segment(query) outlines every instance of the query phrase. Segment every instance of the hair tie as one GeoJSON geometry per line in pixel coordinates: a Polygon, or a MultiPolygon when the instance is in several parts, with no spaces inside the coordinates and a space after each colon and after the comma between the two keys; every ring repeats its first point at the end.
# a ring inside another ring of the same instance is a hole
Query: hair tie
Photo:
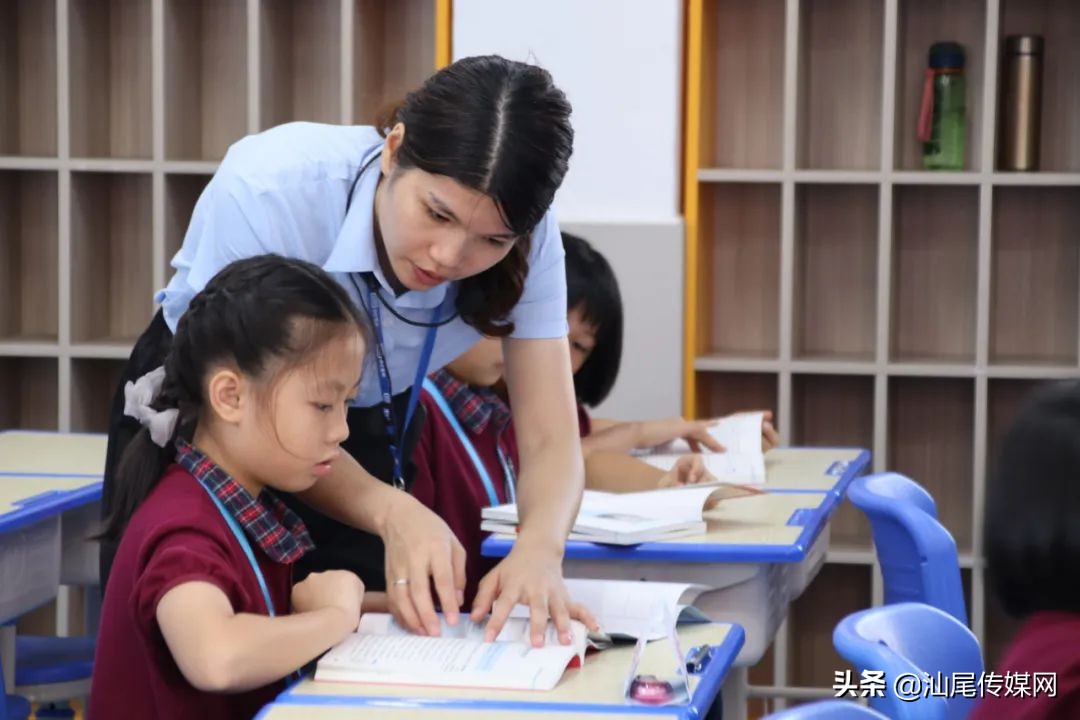
{"type": "Polygon", "coordinates": [[[153,442],[160,447],[165,448],[174,434],[179,412],[176,408],[157,410],[151,405],[160,395],[166,372],[163,365],[147,373],[134,382],[129,381],[124,385],[125,400],[124,415],[136,420],[147,429],[153,442]]]}

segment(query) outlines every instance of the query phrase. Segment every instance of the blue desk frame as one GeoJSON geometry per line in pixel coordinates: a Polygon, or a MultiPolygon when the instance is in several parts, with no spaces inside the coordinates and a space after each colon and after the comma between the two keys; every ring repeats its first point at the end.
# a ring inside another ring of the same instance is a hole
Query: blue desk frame
{"type": "MultiPolygon", "coordinates": [[[[837,478],[833,487],[827,491],[808,489],[776,489],[764,488],[769,494],[783,494],[826,495],[824,500],[817,509],[804,508],[793,513],[786,524],[790,526],[800,526],[804,529],[793,543],[786,545],[734,545],[651,542],[628,546],[607,545],[583,541],[568,541],[564,558],[590,560],[683,562],[688,563],[794,563],[803,561],[836,509],[843,500],[848,486],[866,470],[870,460],[870,453],[864,450],[852,461],[834,463],[829,472],[837,478]]],[[[490,536],[482,543],[481,554],[490,557],[505,557],[513,546],[511,538],[490,536]]]]}
{"type": "MultiPolygon", "coordinates": [[[[93,478],[85,478],[89,481],[86,486],[70,490],[56,490],[44,492],[17,502],[14,510],[0,515],[0,534],[16,530],[45,519],[59,515],[68,510],[84,506],[99,501],[102,496],[102,483],[99,475],[95,483],[93,478]]],[[[31,478],[42,476],[31,474],[8,474],[0,473],[0,484],[7,477],[22,477],[31,478]]],[[[83,476],[68,476],[61,475],[49,477],[71,477],[82,480],[83,476]]]]}
{"type": "MultiPolygon", "coordinates": [[[[586,704],[582,703],[530,702],[519,700],[492,700],[453,698],[411,698],[395,696],[303,695],[295,693],[295,688],[286,689],[275,701],[274,705],[328,706],[348,706],[501,710],[529,711],[550,713],[616,713],[640,715],[644,717],[662,717],[695,720],[704,717],[719,695],[721,687],[745,640],[745,633],[742,627],[733,623],[723,643],[710,649],[709,659],[699,676],[700,680],[688,705],[660,707],[625,704],[586,704]]],[[[263,718],[269,709],[268,705],[255,718],[263,718]]],[[[543,697],[543,693],[537,693],[538,700],[543,697]]]]}

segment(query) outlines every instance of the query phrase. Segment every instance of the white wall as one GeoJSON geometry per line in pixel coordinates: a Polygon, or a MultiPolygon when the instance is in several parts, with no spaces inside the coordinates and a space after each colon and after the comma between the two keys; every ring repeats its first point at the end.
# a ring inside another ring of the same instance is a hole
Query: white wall
{"type": "Polygon", "coordinates": [[[493,53],[543,66],[551,72],[557,85],[565,91],[574,108],[575,148],[571,169],[555,202],[562,220],[644,221],[669,220],[678,215],[679,181],[682,3],[678,0],[454,0],[452,45],[454,58],[493,53]]]}
{"type": "Polygon", "coordinates": [[[598,416],[628,419],[674,415],[681,411],[683,232],[679,203],[682,2],[678,0],[453,0],[453,57],[494,53],[546,67],[574,107],[575,148],[569,173],[555,200],[560,224],[590,240],[611,262],[620,283],[627,317],[621,375],[611,395],[597,410],[598,416]]]}
{"type": "Polygon", "coordinates": [[[596,417],[630,419],[665,417],[681,414],[681,403],[683,304],[683,227],[681,222],[665,223],[563,223],[564,229],[585,238],[610,261],[619,283],[624,306],[624,345],[618,382],[609,397],[592,412],[596,417]]]}

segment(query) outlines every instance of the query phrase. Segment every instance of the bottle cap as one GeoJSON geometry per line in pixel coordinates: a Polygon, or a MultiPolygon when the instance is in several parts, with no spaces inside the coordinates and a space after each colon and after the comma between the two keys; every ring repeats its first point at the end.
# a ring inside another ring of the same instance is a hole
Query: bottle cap
{"type": "Polygon", "coordinates": [[[1015,35],[1013,36],[1008,36],[1005,41],[1005,53],[1013,55],[1042,55],[1045,42],[1041,36],[1033,35],[1015,35]]]}
{"type": "Polygon", "coordinates": [[[959,44],[954,42],[936,42],[931,47],[929,53],[929,67],[933,69],[963,69],[965,64],[965,55],[963,47],[959,44]]]}

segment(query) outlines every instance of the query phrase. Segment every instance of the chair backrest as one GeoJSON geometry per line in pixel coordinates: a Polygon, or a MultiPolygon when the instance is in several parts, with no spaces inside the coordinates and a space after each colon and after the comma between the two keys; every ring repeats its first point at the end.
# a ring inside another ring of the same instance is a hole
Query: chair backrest
{"type": "Polygon", "coordinates": [[[866,720],[871,719],[888,720],[887,716],[883,715],[875,710],[849,701],[838,700],[825,701],[802,705],[776,713],[768,715],[764,720],[866,720]]]}
{"type": "Polygon", "coordinates": [[[951,534],[937,519],[935,502],[926,490],[910,479],[897,473],[882,473],[856,479],[849,488],[847,495],[850,501],[866,514],[871,524],[875,547],[883,578],[885,603],[918,602],[929,604],[950,614],[966,625],[968,621],[956,544],[951,534]]]}
{"type": "Polygon", "coordinates": [[[894,720],[963,720],[974,706],[983,667],[981,652],[977,639],[966,626],[944,611],[922,603],[900,603],[857,612],[843,619],[834,630],[833,641],[838,653],[860,670],[884,672],[884,697],[870,699],[871,706],[894,720]],[[958,677],[967,680],[972,690],[966,698],[958,686],[949,687],[958,677]]]}

